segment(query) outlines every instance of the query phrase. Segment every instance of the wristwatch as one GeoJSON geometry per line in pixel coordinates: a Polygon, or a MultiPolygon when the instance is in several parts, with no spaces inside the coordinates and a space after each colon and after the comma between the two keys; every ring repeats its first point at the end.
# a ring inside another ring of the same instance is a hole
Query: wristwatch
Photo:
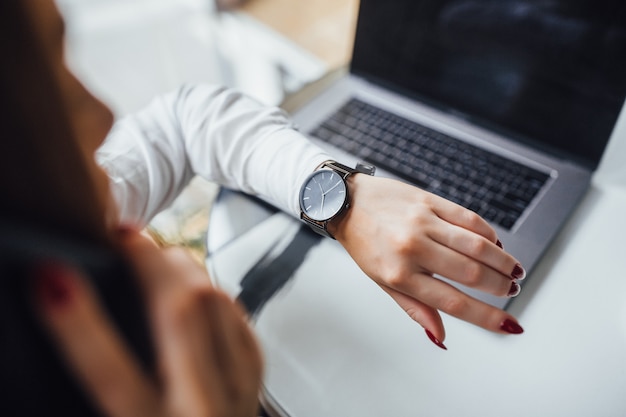
{"type": "Polygon", "coordinates": [[[350,200],[346,179],[354,173],[362,173],[374,176],[375,167],[371,165],[360,163],[354,169],[334,161],[326,161],[304,181],[299,194],[299,202],[301,211],[300,218],[319,234],[335,239],[327,229],[328,222],[337,217],[350,206],[350,200]]]}

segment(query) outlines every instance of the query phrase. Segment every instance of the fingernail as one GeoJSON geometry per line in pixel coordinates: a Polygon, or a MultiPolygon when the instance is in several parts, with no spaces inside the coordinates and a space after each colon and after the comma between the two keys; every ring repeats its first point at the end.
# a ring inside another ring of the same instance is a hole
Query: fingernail
{"type": "Polygon", "coordinates": [[[509,297],[516,297],[521,292],[521,288],[519,284],[516,282],[512,282],[511,285],[510,289],[507,295],[509,297]]]}
{"type": "Polygon", "coordinates": [[[436,345],[440,348],[444,350],[447,350],[447,347],[440,341],[427,329],[425,329],[425,331],[429,339],[436,345]]]}
{"type": "Polygon", "coordinates": [[[44,305],[54,308],[65,306],[71,303],[73,296],[73,290],[72,285],[67,276],[70,272],[68,268],[61,264],[56,262],[47,262],[38,266],[35,270],[33,274],[36,280],[36,292],[39,298],[44,305]]]}
{"type": "Polygon", "coordinates": [[[499,248],[503,249],[503,245],[501,241],[498,239],[496,243],[496,244],[499,248]]]}
{"type": "Polygon", "coordinates": [[[511,274],[511,277],[517,280],[523,280],[526,276],[526,272],[523,268],[519,263],[517,263],[514,268],[511,274]]]}
{"type": "Polygon", "coordinates": [[[500,324],[500,329],[508,333],[513,334],[520,334],[524,332],[523,328],[517,323],[514,321],[510,319],[506,319],[500,324]]]}

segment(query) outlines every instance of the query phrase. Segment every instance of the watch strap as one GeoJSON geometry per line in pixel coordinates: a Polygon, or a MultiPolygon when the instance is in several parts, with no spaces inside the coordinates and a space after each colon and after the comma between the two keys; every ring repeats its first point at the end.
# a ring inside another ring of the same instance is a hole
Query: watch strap
{"type": "Polygon", "coordinates": [[[350,175],[354,173],[363,173],[369,175],[375,175],[376,166],[362,162],[358,162],[355,169],[340,163],[333,160],[329,160],[324,162],[318,166],[317,170],[328,167],[341,174],[344,180],[350,175]]]}

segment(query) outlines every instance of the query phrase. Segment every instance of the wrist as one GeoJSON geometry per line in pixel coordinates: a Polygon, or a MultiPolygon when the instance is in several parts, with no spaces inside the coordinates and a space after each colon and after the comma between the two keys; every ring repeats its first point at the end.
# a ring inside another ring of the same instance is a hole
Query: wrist
{"type": "Polygon", "coordinates": [[[337,216],[330,220],[327,225],[327,229],[335,238],[337,240],[341,241],[346,232],[350,226],[353,212],[356,205],[358,207],[358,190],[362,185],[363,180],[369,176],[358,173],[347,178],[346,182],[348,189],[350,201],[349,202],[349,209],[345,210],[337,216]]]}
{"type": "Polygon", "coordinates": [[[333,229],[341,230],[343,221],[350,210],[353,199],[350,192],[349,184],[354,184],[352,178],[358,173],[374,174],[375,167],[360,163],[354,169],[335,161],[329,161],[324,163],[306,179],[300,190],[299,201],[301,211],[300,218],[311,226],[313,230],[327,237],[334,238],[333,229]]]}

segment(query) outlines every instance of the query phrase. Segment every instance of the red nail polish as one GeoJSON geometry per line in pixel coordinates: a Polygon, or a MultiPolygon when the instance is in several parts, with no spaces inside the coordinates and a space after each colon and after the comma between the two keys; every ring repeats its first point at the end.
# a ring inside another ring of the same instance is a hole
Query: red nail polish
{"type": "Polygon", "coordinates": [[[39,266],[34,273],[36,280],[36,291],[38,296],[42,303],[52,308],[58,308],[67,305],[72,301],[73,295],[73,291],[71,283],[66,276],[70,273],[67,267],[57,263],[49,262],[39,266]]]}
{"type": "Polygon", "coordinates": [[[498,239],[496,243],[496,244],[499,248],[503,249],[503,245],[501,241],[498,239]]]}
{"type": "Polygon", "coordinates": [[[429,339],[436,345],[440,348],[444,350],[447,350],[447,347],[432,334],[429,330],[425,329],[425,331],[429,339]]]}
{"type": "Polygon", "coordinates": [[[520,334],[524,332],[523,328],[517,323],[514,321],[510,319],[506,319],[500,324],[500,329],[508,333],[513,334],[520,334]]]}
{"type": "Polygon", "coordinates": [[[509,297],[516,297],[521,292],[521,288],[519,284],[516,282],[512,282],[511,285],[510,289],[507,295],[509,297]]]}
{"type": "Polygon", "coordinates": [[[518,263],[519,264],[516,264],[511,274],[511,277],[518,280],[522,280],[526,277],[526,273],[522,266],[518,263]]]}

